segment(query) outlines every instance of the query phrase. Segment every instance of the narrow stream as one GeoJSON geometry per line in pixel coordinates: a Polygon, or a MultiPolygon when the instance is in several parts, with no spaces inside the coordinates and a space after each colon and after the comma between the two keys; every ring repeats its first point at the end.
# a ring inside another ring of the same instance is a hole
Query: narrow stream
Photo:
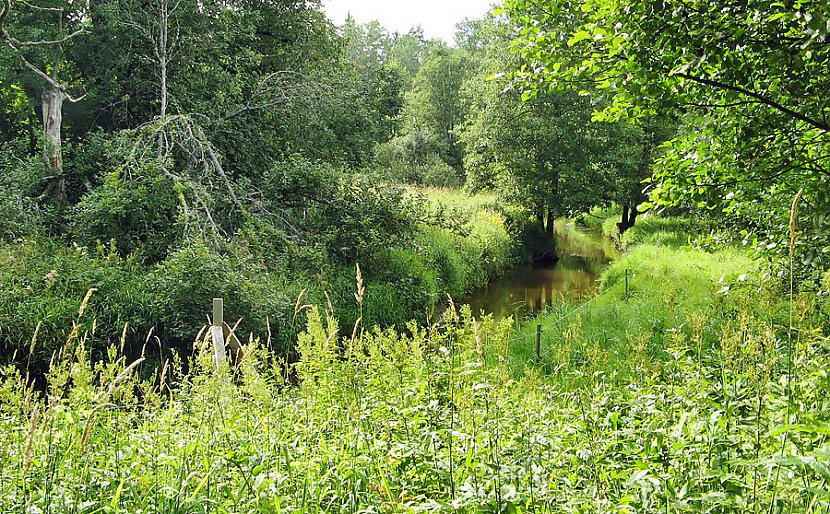
{"type": "Polygon", "coordinates": [[[599,278],[605,266],[617,256],[616,250],[611,242],[598,233],[581,230],[571,225],[566,225],[557,229],[557,240],[560,259],[554,267],[543,267],[525,266],[517,268],[467,297],[464,302],[471,306],[473,313],[492,313],[497,319],[514,315],[518,317],[539,312],[552,302],[579,301],[594,293],[599,278]]]}

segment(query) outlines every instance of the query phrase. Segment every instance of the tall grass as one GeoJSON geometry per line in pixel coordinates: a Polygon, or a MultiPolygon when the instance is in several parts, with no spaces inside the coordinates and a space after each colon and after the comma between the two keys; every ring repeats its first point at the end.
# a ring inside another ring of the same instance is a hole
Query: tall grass
{"type": "Polygon", "coordinates": [[[170,363],[177,383],[142,379],[144,362],[128,363],[113,346],[106,361],[91,364],[81,336],[53,364],[48,393],[29,390],[25,377],[7,366],[0,377],[0,425],[6,444],[0,445],[0,512],[552,512],[825,512],[829,508],[826,464],[830,383],[825,372],[828,350],[817,335],[804,336],[793,359],[800,372],[792,391],[799,407],[799,422],[793,426],[786,417],[788,395],[783,385],[785,338],[741,308],[722,333],[720,345],[698,352],[695,332],[688,335],[679,326],[668,349],[670,357],[659,366],[639,365],[626,381],[611,382],[599,367],[566,370],[570,375],[590,377],[581,389],[570,391],[544,381],[532,369],[516,380],[509,367],[510,321],[473,320],[468,310],[448,311],[434,327],[411,326],[408,334],[381,330],[339,338],[337,322],[329,313],[310,308],[307,329],[299,340],[300,361],[294,366],[299,386],[286,385],[280,364],[253,341],[238,368],[213,371],[209,341],[197,341],[189,375],[181,374],[181,363],[170,363]],[[782,434],[790,436],[781,453],[782,434]],[[775,494],[770,483],[779,474],[775,494]]]}
{"type": "MultiPolygon", "coordinates": [[[[726,324],[733,319],[738,299],[749,291],[763,287],[759,265],[737,249],[723,249],[712,254],[688,246],[690,234],[697,232],[691,220],[647,218],[624,235],[623,241],[630,248],[603,273],[597,296],[584,304],[555,303],[542,315],[521,325],[515,333],[511,355],[514,374],[521,375],[527,366],[536,366],[534,351],[536,324],[543,326],[543,348],[542,371],[548,375],[568,378],[560,385],[581,388],[583,381],[571,382],[571,370],[600,371],[617,380],[628,376],[646,363],[657,364],[670,358],[666,350],[679,334],[697,341],[699,349],[716,347],[726,324]],[[629,296],[626,300],[626,274],[629,282],[629,296]]],[[[779,305],[755,305],[755,315],[767,319],[782,312],[779,305]]]]}

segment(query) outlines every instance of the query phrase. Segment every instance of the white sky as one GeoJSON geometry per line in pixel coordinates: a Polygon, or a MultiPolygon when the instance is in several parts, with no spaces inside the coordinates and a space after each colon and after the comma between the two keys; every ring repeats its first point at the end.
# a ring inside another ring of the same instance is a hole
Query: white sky
{"type": "Polygon", "coordinates": [[[349,13],[359,23],[365,23],[376,19],[391,32],[405,33],[414,26],[421,25],[427,38],[441,38],[451,45],[454,41],[455,25],[465,18],[481,18],[496,0],[323,0],[323,5],[330,19],[340,26],[349,13]]]}

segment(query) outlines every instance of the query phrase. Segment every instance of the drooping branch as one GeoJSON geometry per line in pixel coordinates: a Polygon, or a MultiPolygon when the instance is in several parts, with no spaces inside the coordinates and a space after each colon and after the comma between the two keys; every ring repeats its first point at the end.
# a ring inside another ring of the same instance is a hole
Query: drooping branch
{"type": "Polygon", "coordinates": [[[267,75],[259,81],[245,104],[219,117],[217,121],[226,121],[251,111],[257,111],[267,109],[288,103],[295,99],[311,95],[321,96],[327,92],[324,86],[302,73],[290,71],[279,71],[267,75]]]}
{"type": "MultiPolygon", "coordinates": [[[[197,118],[208,119],[197,115],[171,115],[164,117],[158,117],[139,128],[137,136],[122,166],[122,172],[130,177],[149,162],[155,162],[159,171],[173,183],[185,186],[185,193],[192,201],[182,197],[182,208],[192,214],[194,209],[200,213],[207,229],[216,236],[224,234],[223,228],[217,221],[212,205],[222,197],[240,213],[247,213],[246,204],[252,203],[249,196],[241,197],[238,188],[224,170],[219,153],[208,138],[197,118]]],[[[200,231],[205,235],[205,226],[200,231]]]]}
{"type": "Polygon", "coordinates": [[[793,118],[804,122],[816,128],[826,132],[830,130],[830,124],[816,120],[808,116],[798,112],[762,95],[738,86],[728,84],[718,81],[701,77],[697,77],[687,73],[678,73],[677,76],[697,83],[720,89],[731,91],[754,99],[761,103],[793,118]]]}

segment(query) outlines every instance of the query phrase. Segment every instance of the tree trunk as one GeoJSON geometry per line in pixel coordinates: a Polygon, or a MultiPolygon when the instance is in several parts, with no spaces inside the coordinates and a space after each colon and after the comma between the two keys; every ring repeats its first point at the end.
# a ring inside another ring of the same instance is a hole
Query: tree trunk
{"type": "Polygon", "coordinates": [[[554,236],[555,219],[554,214],[554,210],[549,208],[547,211],[547,215],[546,234],[549,240],[553,240],[554,236]]]}
{"type": "Polygon", "coordinates": [[[169,8],[167,0],[162,0],[160,8],[160,26],[158,44],[158,59],[160,79],[160,115],[163,119],[167,114],[168,101],[167,80],[167,54],[168,38],[169,14],[169,8]]]}
{"type": "Polygon", "coordinates": [[[627,204],[623,206],[621,220],[617,225],[620,235],[624,234],[624,233],[635,225],[637,217],[639,214],[636,203],[632,205],[627,204]]]}
{"type": "Polygon", "coordinates": [[[622,206],[622,210],[621,221],[617,225],[618,231],[620,235],[624,234],[630,227],[628,226],[629,214],[629,206],[626,204],[622,206]]]}
{"type": "Polygon", "coordinates": [[[61,134],[62,122],[62,106],[66,97],[63,91],[52,85],[46,85],[42,95],[42,115],[44,139],[44,160],[52,173],[42,197],[51,201],[61,207],[65,206],[67,202],[62,156],[61,134]]]}
{"type": "Polygon", "coordinates": [[[635,225],[637,217],[639,214],[638,208],[635,204],[631,209],[629,215],[628,221],[627,224],[629,229],[633,227],[635,225]]]}

